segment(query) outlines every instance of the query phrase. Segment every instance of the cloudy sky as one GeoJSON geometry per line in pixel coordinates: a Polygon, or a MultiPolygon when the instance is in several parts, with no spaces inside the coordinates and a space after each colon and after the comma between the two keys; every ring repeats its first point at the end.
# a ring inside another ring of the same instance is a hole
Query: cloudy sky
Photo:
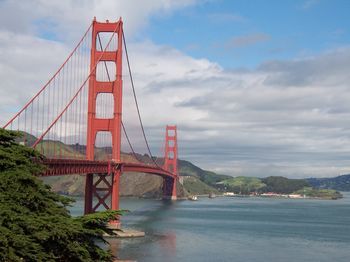
{"type": "Polygon", "coordinates": [[[122,16],[142,115],[151,145],[156,153],[163,138],[165,124],[178,124],[180,158],[189,160],[203,168],[229,175],[261,176],[280,175],[291,177],[320,177],[333,176],[350,172],[350,21],[348,17],[350,1],[346,0],[232,0],[147,0],[143,1],[129,0],[66,0],[30,0],[22,1],[0,0],[0,120],[2,124],[42,86],[61,64],[89,25],[94,16],[101,21],[108,19],[112,21],[122,16]]]}

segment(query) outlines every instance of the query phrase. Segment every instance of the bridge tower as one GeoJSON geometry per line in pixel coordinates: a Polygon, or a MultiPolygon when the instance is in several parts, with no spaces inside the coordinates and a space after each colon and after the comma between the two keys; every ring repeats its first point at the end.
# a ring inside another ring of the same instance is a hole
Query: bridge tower
{"type": "MultiPolygon", "coordinates": [[[[87,137],[86,160],[95,160],[95,143],[98,132],[110,132],[112,140],[112,162],[121,163],[121,138],[122,104],[122,40],[123,35],[122,28],[123,24],[121,20],[114,22],[97,22],[95,17],[92,26],[92,39],[90,65],[90,70],[91,74],[89,80],[88,104],[87,137]],[[114,103],[113,117],[108,119],[96,117],[96,100],[99,93],[112,94],[114,103]],[[115,63],[115,78],[111,81],[98,81],[96,77],[97,67],[97,63],[105,63],[110,62],[115,63]],[[106,47],[103,51],[97,48],[99,37],[99,33],[112,33],[113,37],[117,44],[116,51],[106,47]]],[[[85,214],[95,212],[101,205],[108,209],[116,210],[119,209],[119,187],[121,171],[119,167],[108,174],[87,174],[86,178],[85,195],[85,206],[84,210],[85,214]],[[107,203],[107,198],[111,198],[111,203],[107,203]],[[94,205],[94,197],[98,201],[94,205]],[[109,180],[109,175],[113,178],[109,180]]]]}
{"type": "Polygon", "coordinates": [[[164,164],[163,168],[168,171],[176,175],[176,179],[172,179],[167,177],[163,179],[163,199],[167,199],[176,200],[177,198],[177,192],[176,185],[178,178],[178,174],[177,167],[178,163],[177,158],[178,154],[177,139],[177,129],[176,125],[166,125],[166,138],[164,164]]]}

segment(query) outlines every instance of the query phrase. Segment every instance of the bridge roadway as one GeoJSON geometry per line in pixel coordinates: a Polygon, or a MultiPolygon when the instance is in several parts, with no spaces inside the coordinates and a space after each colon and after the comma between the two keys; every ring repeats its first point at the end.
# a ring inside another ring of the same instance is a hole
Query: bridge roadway
{"type": "Polygon", "coordinates": [[[121,173],[128,172],[132,172],[145,173],[157,175],[163,177],[169,177],[175,179],[178,177],[170,172],[162,168],[157,166],[153,166],[140,163],[127,163],[123,162],[119,163],[111,161],[96,161],[77,159],[54,159],[44,158],[43,163],[47,168],[43,174],[40,175],[45,176],[58,176],[63,175],[86,174],[90,173],[97,174],[111,174],[115,170],[120,169],[121,173]]]}

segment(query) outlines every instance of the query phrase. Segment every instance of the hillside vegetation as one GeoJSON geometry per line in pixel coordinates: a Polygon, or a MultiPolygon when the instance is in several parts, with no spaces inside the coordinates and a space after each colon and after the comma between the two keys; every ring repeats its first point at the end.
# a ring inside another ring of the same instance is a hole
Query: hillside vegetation
{"type": "Polygon", "coordinates": [[[329,178],[308,178],[307,180],[312,187],[323,189],[332,189],[340,191],[350,191],[350,174],[346,175],[343,175],[335,177],[329,178]]]}
{"type": "Polygon", "coordinates": [[[231,191],[236,193],[237,194],[248,194],[252,192],[259,192],[263,190],[266,186],[261,180],[261,179],[253,177],[248,177],[238,176],[240,177],[231,178],[227,179],[222,182],[222,184],[225,188],[226,191],[231,191]]]}
{"type": "Polygon", "coordinates": [[[304,179],[289,179],[284,177],[278,176],[269,176],[271,177],[263,178],[262,181],[266,186],[264,189],[265,192],[274,192],[284,194],[290,194],[296,191],[304,188],[309,186],[308,182],[304,179]]]}
{"type": "Polygon", "coordinates": [[[247,195],[252,193],[256,194],[260,194],[264,193],[271,192],[283,195],[297,195],[314,198],[331,199],[338,199],[342,197],[342,196],[338,191],[329,189],[320,189],[314,188],[310,186],[307,180],[303,179],[289,179],[284,177],[276,176],[271,176],[266,178],[246,177],[237,177],[224,180],[220,184],[222,191],[228,191],[233,192],[237,194],[247,195]]]}
{"type": "Polygon", "coordinates": [[[179,160],[178,162],[179,166],[179,174],[182,176],[193,176],[197,177],[203,182],[210,186],[215,187],[217,186],[217,183],[226,179],[231,178],[231,176],[217,174],[213,172],[204,170],[196,166],[190,162],[188,161],[183,160],[179,160]]]}
{"type": "Polygon", "coordinates": [[[290,179],[283,177],[276,176],[272,176],[265,178],[248,177],[238,176],[240,177],[229,178],[220,183],[223,188],[223,190],[230,191],[234,192],[238,194],[260,193],[269,192],[273,192],[283,194],[289,194],[308,186],[309,186],[306,180],[300,179],[290,179]]]}
{"type": "Polygon", "coordinates": [[[184,177],[183,185],[188,194],[193,195],[201,195],[213,193],[218,194],[219,192],[218,190],[208,185],[195,176],[186,176],[188,177],[184,177]]]}
{"type": "Polygon", "coordinates": [[[296,194],[304,195],[308,197],[327,199],[331,199],[330,200],[342,198],[342,196],[338,191],[329,189],[317,189],[310,187],[306,187],[302,189],[295,192],[293,193],[296,194]]]}

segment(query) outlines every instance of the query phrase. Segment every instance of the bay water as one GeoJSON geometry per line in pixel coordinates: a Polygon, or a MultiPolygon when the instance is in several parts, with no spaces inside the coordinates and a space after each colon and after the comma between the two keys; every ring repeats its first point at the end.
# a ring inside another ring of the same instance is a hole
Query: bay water
{"type": "MultiPolygon", "coordinates": [[[[122,227],[135,229],[146,232],[146,236],[142,238],[122,239],[110,239],[111,248],[113,252],[119,259],[139,261],[236,261],[266,261],[287,262],[291,261],[350,262],[350,193],[343,193],[345,198],[338,200],[287,199],[248,197],[219,197],[212,199],[205,197],[200,197],[198,201],[186,201],[166,202],[157,200],[139,199],[121,199],[121,208],[131,210],[128,214],[122,217],[122,227]]],[[[72,215],[81,215],[83,211],[83,200],[78,198],[71,210],[72,215]]]]}

